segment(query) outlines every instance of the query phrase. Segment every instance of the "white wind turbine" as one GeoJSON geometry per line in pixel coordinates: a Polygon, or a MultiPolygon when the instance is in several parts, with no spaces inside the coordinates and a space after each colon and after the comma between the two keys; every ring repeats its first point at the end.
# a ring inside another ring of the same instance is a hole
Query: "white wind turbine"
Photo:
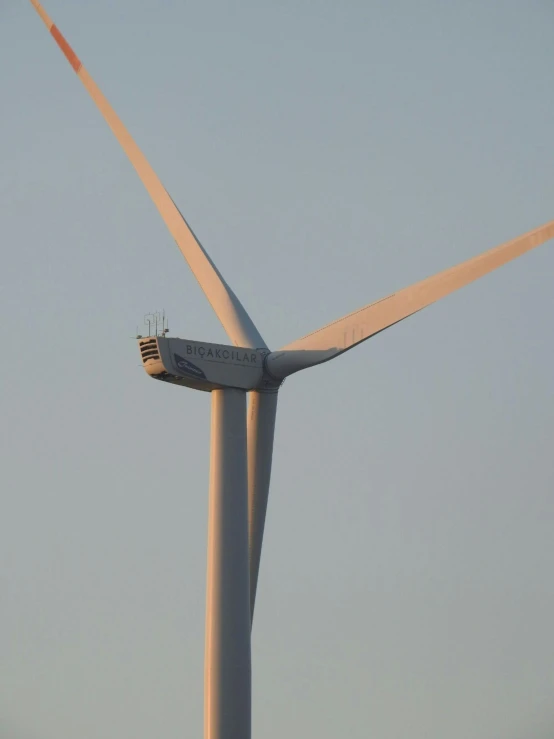
{"type": "Polygon", "coordinates": [[[212,393],[205,662],[205,739],[249,739],[251,732],[251,666],[250,639],[269,487],[278,389],[285,378],[295,372],[328,361],[434,302],[554,237],[553,221],[467,261],[355,311],[271,353],[251,319],[198,240],[125,127],[38,0],[30,0],[125,151],[233,344],[229,346],[153,335],[138,341],[145,370],[154,378],[212,393]],[[246,392],[251,393],[248,414],[246,408],[246,392]]]}

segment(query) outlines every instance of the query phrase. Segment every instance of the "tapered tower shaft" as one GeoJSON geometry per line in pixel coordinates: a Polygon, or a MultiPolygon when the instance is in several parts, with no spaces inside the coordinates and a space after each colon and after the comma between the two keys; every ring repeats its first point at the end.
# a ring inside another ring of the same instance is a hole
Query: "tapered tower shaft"
{"type": "Polygon", "coordinates": [[[209,500],[205,670],[204,739],[251,739],[251,675],[248,531],[247,446],[246,427],[246,392],[234,389],[224,389],[212,391],[210,483],[209,500]]]}

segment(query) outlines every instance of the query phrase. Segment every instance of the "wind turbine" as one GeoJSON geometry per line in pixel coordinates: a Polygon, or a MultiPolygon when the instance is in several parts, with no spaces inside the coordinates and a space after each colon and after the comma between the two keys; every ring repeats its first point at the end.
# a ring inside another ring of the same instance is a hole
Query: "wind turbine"
{"type": "Polygon", "coordinates": [[[133,139],[57,27],[37,0],[30,0],[108,124],[130,160],[233,344],[225,345],[154,335],[138,340],[144,369],[155,379],[212,393],[205,660],[205,694],[204,722],[206,739],[249,739],[251,732],[251,633],[268,496],[278,392],[284,379],[295,372],[326,362],[460,288],[554,237],[553,221],[452,268],[359,309],[274,352],[269,350],[256,326],[199,241],[133,139]],[[251,394],[247,413],[246,393],[251,394]]]}

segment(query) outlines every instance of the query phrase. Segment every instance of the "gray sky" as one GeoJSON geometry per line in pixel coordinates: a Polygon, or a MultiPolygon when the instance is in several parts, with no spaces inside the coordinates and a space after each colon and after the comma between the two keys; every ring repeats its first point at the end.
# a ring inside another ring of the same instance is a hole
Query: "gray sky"
{"type": "MultiPolygon", "coordinates": [[[[4,340],[1,374],[0,661],[0,737],[8,739],[121,739],[201,737],[209,396],[151,382],[140,367],[133,335],[145,312],[165,306],[174,336],[225,342],[226,337],[127,160],[28,1],[0,0],[0,227],[2,258],[0,301],[4,340]]],[[[553,388],[554,244],[548,244],[332,362],[289,379],[281,393],[272,486],[254,633],[254,736],[368,739],[548,739],[554,735],[554,539],[553,388]]],[[[269,343],[274,349],[338,316],[554,218],[553,4],[539,0],[391,1],[177,2],[173,0],[47,0],[45,6],[115,107],[269,343]]]]}

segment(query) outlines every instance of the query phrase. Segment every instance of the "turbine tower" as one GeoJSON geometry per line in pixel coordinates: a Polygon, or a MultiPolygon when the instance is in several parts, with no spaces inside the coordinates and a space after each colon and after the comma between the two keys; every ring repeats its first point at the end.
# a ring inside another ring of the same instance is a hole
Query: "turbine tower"
{"type": "Polygon", "coordinates": [[[251,633],[268,496],[278,392],[285,377],[331,359],[553,237],[553,221],[452,268],[359,309],[274,352],[269,350],[246,310],[209,257],[141,151],[57,27],[37,0],[31,2],[112,130],[135,169],[229,337],[231,346],[156,335],[138,339],[144,370],[155,379],[212,393],[209,501],[207,590],[206,609],[204,739],[251,739],[251,633]],[[250,395],[247,413],[246,394],[250,395]]]}

